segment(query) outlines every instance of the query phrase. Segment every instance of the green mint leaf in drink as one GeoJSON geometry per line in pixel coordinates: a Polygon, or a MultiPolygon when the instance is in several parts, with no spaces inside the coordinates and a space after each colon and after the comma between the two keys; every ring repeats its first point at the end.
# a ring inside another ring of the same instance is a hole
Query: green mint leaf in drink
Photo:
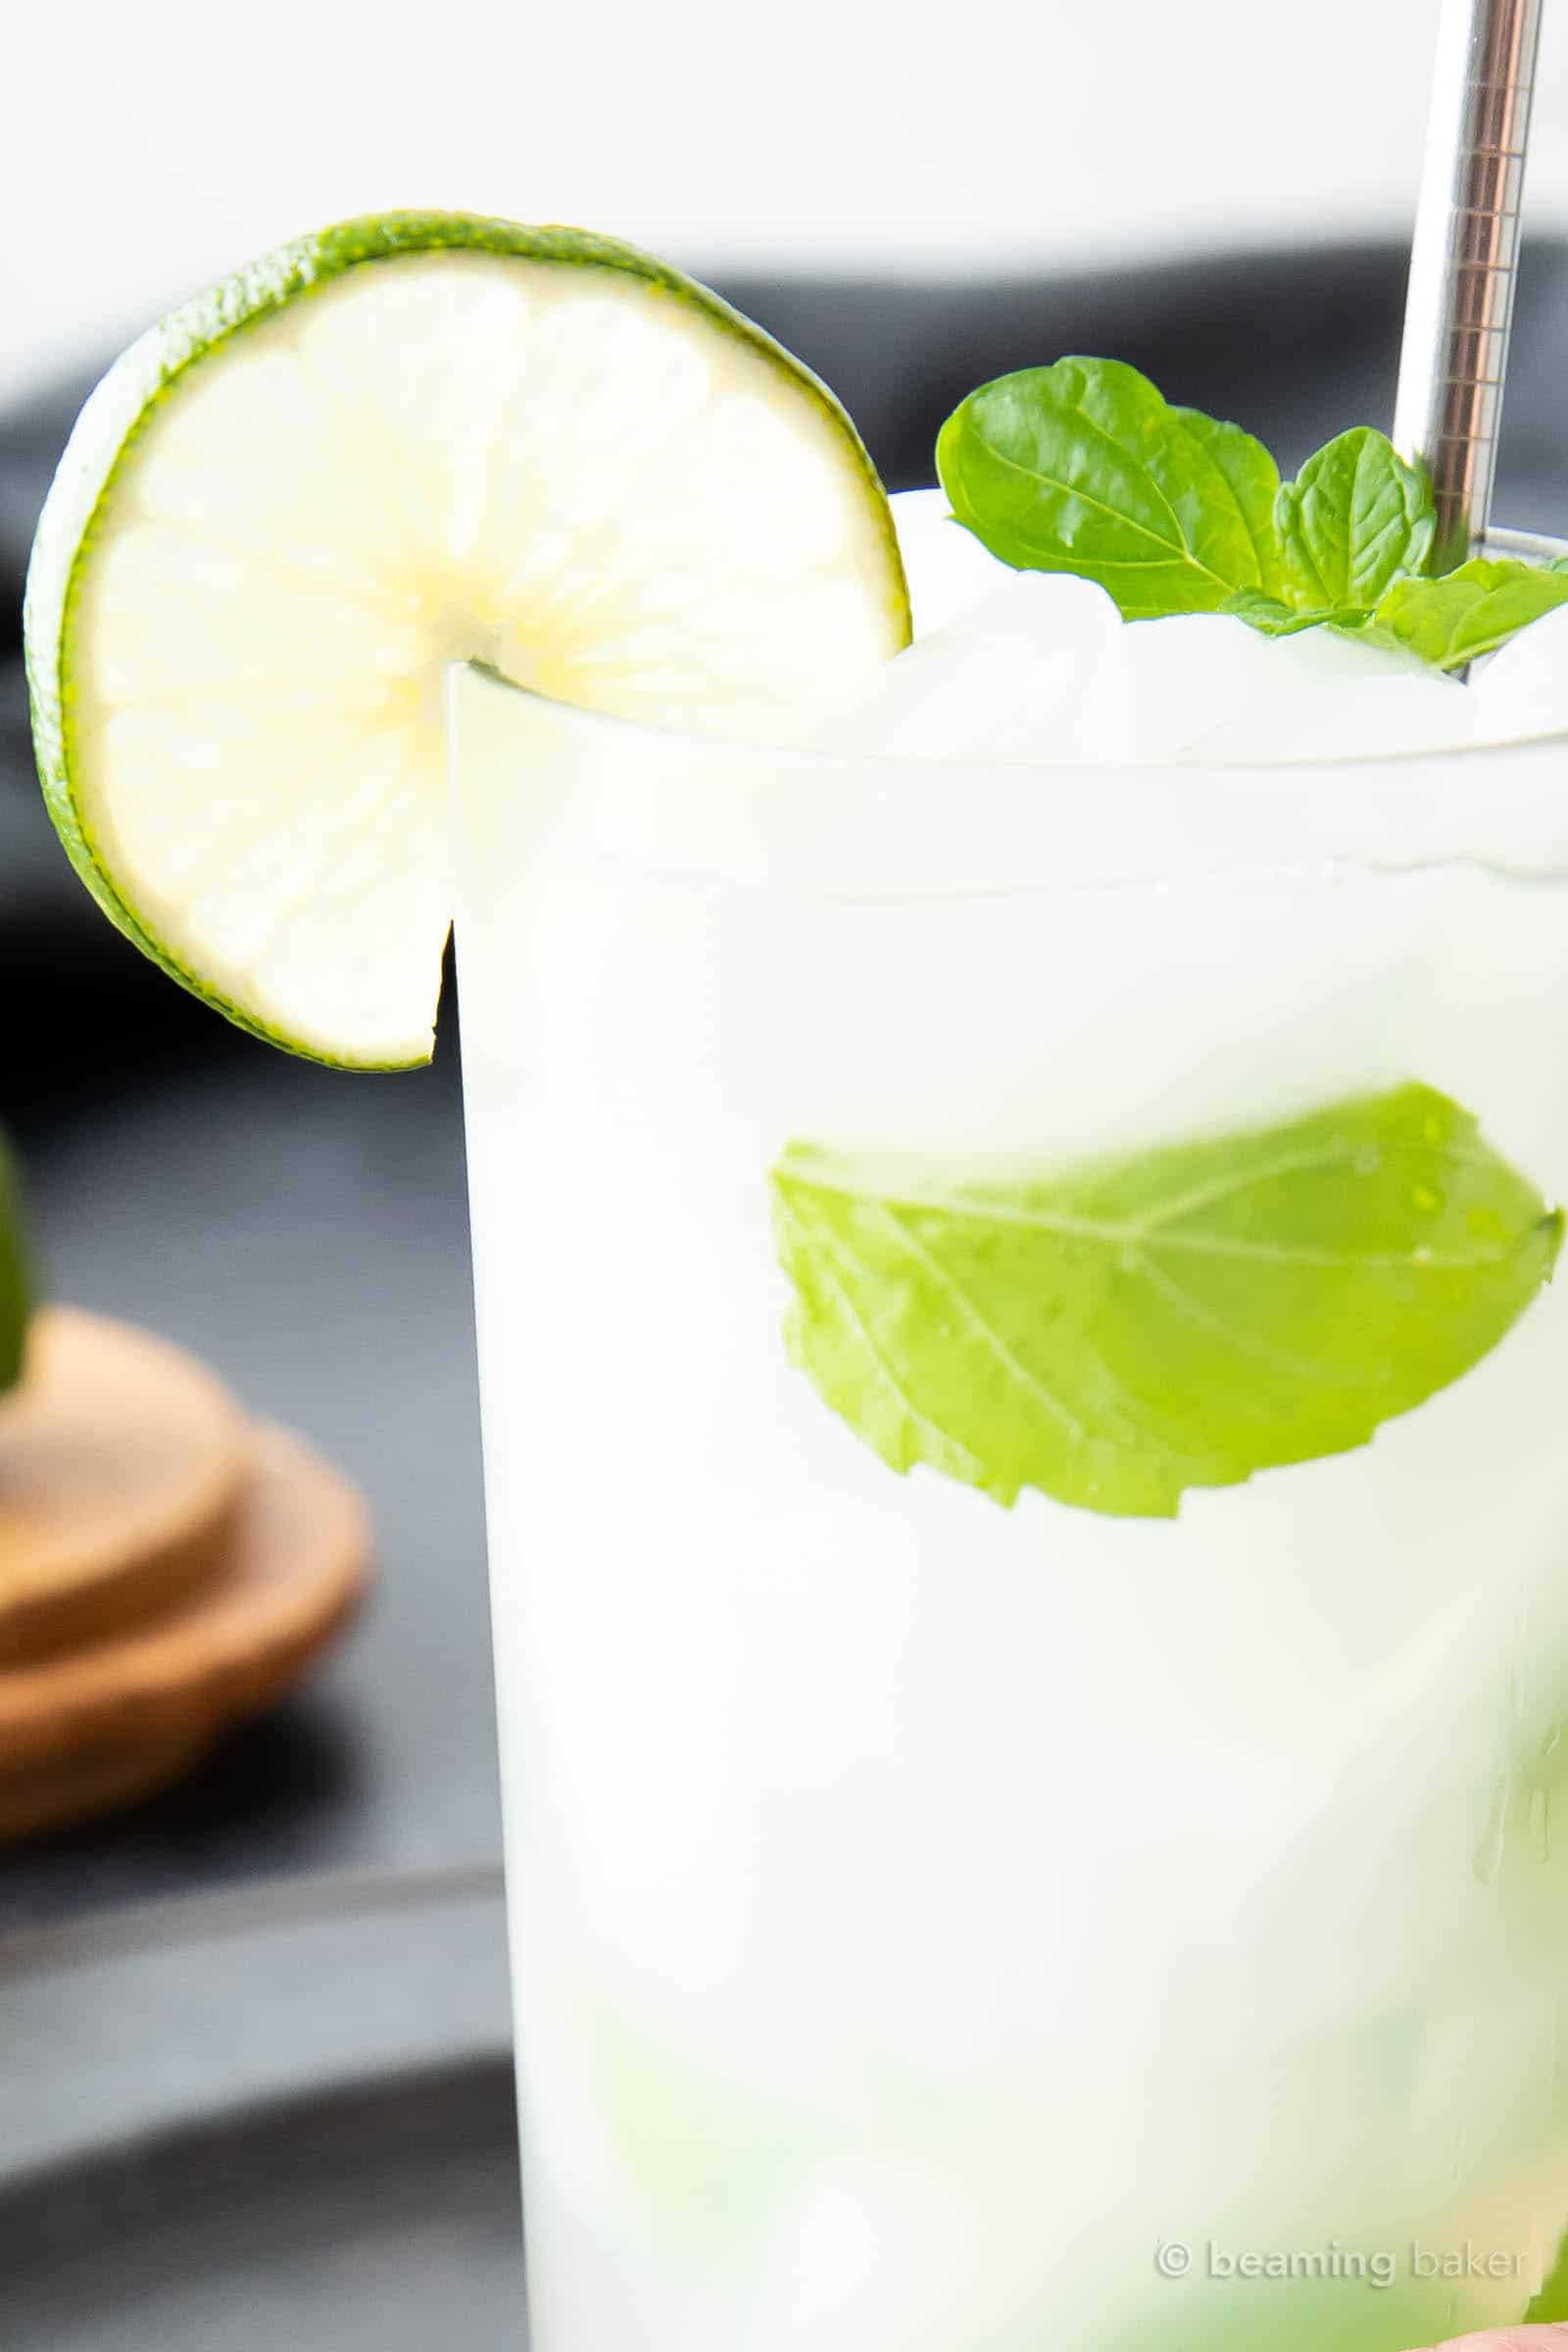
{"type": "Polygon", "coordinates": [[[927,1464],[1010,1505],[1025,1487],[1101,1513],[1172,1516],[1188,1489],[1241,1483],[1259,1470],[1343,1452],[1459,1378],[1504,1337],[1552,1272],[1564,1220],[1481,1136],[1474,1118],[1442,1094],[1414,1082],[1269,1127],[1100,1160],[1072,1170],[988,1174],[924,1165],[876,1165],[803,1144],[790,1147],[770,1177],[781,1260],[794,1288],[788,1345],[820,1396],[894,1469],[927,1464]]]}
{"type": "Polygon", "coordinates": [[[1286,568],[1288,599],[1305,611],[1372,610],[1395,580],[1421,569],[1431,546],[1436,521],[1430,488],[1424,473],[1401,460],[1386,436],[1370,427],[1357,427],[1335,438],[1306,462],[1296,481],[1281,488],[1276,513],[1286,568]]]}
{"type": "Polygon", "coordinates": [[[1542,568],[1521,562],[1476,559],[1441,578],[1406,578],[1396,583],[1384,597],[1377,610],[1377,624],[1426,661],[1446,670],[1459,668],[1497,649],[1519,631],[1568,600],[1568,574],[1556,566],[1542,568]]]}
{"type": "Polygon", "coordinates": [[[1273,517],[1279,472],[1266,449],[1239,428],[1170,405],[1145,375],[1120,362],[1068,358],[998,379],[973,392],[944,425],[937,446],[938,472],[956,514],[998,558],[1018,567],[1074,572],[1106,588],[1127,619],[1218,610],[1238,590],[1279,593],[1282,577],[1273,517]]]}

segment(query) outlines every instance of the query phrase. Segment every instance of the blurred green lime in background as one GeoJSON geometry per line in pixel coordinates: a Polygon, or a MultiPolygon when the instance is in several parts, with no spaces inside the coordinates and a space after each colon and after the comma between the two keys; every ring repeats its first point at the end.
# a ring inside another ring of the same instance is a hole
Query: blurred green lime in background
{"type": "Polygon", "coordinates": [[[0,1133],[0,1389],[9,1389],[19,1380],[23,1366],[26,1326],[33,1298],[33,1265],[27,1235],[23,1182],[14,1152],[4,1135],[0,1133]]]}

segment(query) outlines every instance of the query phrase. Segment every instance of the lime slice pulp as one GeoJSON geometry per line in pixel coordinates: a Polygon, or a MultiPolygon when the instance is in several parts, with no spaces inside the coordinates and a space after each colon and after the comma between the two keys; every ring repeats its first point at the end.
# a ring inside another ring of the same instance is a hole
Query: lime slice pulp
{"type": "Polygon", "coordinates": [[[284,248],[173,314],[124,355],[86,404],[42,514],[26,592],[26,651],[40,771],[55,822],[77,868],[111,918],[172,975],[244,1026],[297,1052],[350,1067],[400,1067],[427,1059],[448,920],[439,676],[452,660],[478,659],[538,691],[626,716],[741,735],[796,725],[908,640],[907,599],[885,498],[861,444],[832,395],[761,331],[677,271],[601,236],[452,215],[407,214],[354,221],[284,248]]]}

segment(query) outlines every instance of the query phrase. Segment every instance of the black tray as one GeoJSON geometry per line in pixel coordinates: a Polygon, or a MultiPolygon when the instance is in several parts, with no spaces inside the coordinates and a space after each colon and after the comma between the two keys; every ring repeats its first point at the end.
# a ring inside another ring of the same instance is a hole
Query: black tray
{"type": "Polygon", "coordinates": [[[515,2352],[525,2344],[511,2069],[502,2062],[230,2118],[224,2125],[83,2167],[52,2184],[0,2203],[6,2352],[298,2352],[302,2345],[353,2352],[427,2352],[450,2345],[466,2352],[515,2352]]]}
{"type": "Polygon", "coordinates": [[[392,1880],[339,1879],[210,1903],[155,1906],[101,1927],[17,1938],[0,1973],[9,2070],[0,2184],[0,2330],[5,2352],[353,2352],[518,2351],[524,2344],[520,2212],[499,1891],[491,1872],[392,1880]]]}

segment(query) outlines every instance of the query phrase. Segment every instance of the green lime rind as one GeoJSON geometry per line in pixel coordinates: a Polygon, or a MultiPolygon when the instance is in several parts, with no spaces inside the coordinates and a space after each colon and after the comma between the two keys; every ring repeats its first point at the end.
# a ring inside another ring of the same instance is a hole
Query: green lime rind
{"type": "Polygon", "coordinates": [[[906,644],[910,633],[907,593],[890,511],[872,461],[846,411],[824,383],[755,322],[698,282],[627,243],[564,225],[532,226],[459,212],[412,211],[358,218],[287,243],[179,306],[128,348],[94,390],[77,419],[52,484],[36,532],[24,603],[24,659],[36,760],[45,803],[72,863],[100,907],[117,928],[173,980],[242,1029],[298,1056],[333,1067],[375,1073],[418,1067],[431,1052],[393,1061],[336,1054],[288,1036],[183,965],[137,912],[117,880],[87,819],[74,782],[72,635],[76,602],[112,494],[128,456],[182,375],[247,328],[362,266],[449,250],[613,271],[686,306],[789,377],[842,438],[847,458],[862,478],[885,544],[891,599],[906,644]]]}
{"type": "Polygon", "coordinates": [[[15,1154],[0,1135],[0,1391],[12,1388],[21,1377],[24,1361],[26,1330],[36,1296],[34,1261],[29,1241],[23,1185],[15,1154]]]}

